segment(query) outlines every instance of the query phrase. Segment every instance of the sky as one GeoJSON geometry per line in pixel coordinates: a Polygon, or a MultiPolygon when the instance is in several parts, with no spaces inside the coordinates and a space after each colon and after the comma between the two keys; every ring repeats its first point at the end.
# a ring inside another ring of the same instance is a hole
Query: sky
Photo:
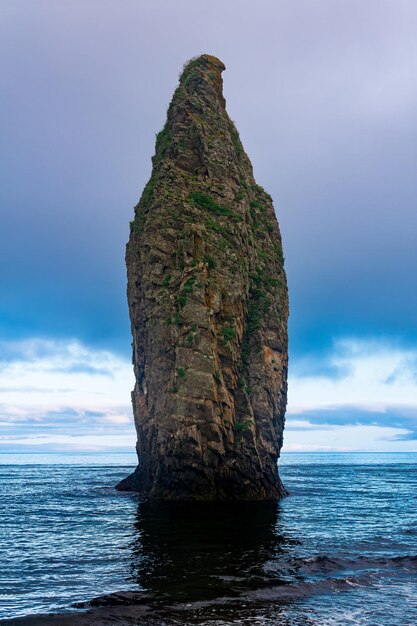
{"type": "Polygon", "coordinates": [[[283,237],[290,298],[290,355],[289,396],[284,451],[417,451],[417,242],[417,2],[404,0],[212,0],[208,3],[178,0],[0,0],[0,70],[2,75],[0,173],[0,452],[132,451],[135,439],[129,393],[133,385],[124,255],[133,209],[150,174],[155,135],[165,122],[166,109],[185,61],[201,53],[215,54],[225,63],[224,94],[259,183],[272,195],[283,237]]]}

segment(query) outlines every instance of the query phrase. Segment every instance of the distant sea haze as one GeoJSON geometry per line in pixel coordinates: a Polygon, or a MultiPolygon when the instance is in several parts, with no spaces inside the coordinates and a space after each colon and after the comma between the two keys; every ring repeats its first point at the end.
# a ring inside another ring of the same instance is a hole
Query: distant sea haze
{"type": "MultiPolygon", "coordinates": [[[[278,624],[403,626],[417,623],[417,453],[377,454],[340,453],[286,454],[280,460],[280,471],[290,496],[278,503],[202,504],[158,503],[141,499],[138,495],[115,492],[114,485],[136,464],[133,455],[0,455],[2,512],[0,545],[2,566],[1,571],[1,618],[73,610],[72,604],[120,590],[146,591],[151,601],[175,606],[179,601],[199,610],[199,624],[209,624],[215,615],[224,624],[241,623],[278,624]]],[[[186,613],[181,623],[188,623],[186,613]]]]}

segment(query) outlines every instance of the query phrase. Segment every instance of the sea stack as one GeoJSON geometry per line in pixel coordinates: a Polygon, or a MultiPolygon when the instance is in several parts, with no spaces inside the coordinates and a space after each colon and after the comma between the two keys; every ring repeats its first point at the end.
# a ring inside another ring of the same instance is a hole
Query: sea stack
{"type": "Polygon", "coordinates": [[[222,83],[223,62],[206,53],[185,65],[168,110],[166,124],[157,137],[151,177],[135,209],[126,255],[128,279],[128,300],[133,340],[133,361],[136,384],[131,396],[137,434],[138,469],[118,485],[118,489],[137,490],[149,497],[170,500],[271,500],[286,494],[278,475],[277,462],[282,444],[287,394],[287,337],[288,297],[280,232],[270,195],[254,181],[252,165],[243,148],[238,131],[226,112],[222,83]]]}

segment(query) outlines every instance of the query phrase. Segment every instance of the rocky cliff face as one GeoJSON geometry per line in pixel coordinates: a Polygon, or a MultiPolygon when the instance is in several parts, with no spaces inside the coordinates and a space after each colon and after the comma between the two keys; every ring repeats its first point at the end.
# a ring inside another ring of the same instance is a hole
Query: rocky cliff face
{"type": "Polygon", "coordinates": [[[152,175],[135,210],[126,257],[128,276],[128,298],[133,340],[133,360],[136,382],[132,397],[137,435],[138,470],[118,486],[122,489],[137,489],[152,497],[167,499],[275,499],[285,494],[277,473],[277,460],[282,444],[287,391],[287,332],[288,300],[280,233],[270,196],[254,181],[252,168],[234,125],[227,114],[222,89],[223,62],[205,54],[186,65],[170,105],[165,126],[157,136],[152,175]]]}

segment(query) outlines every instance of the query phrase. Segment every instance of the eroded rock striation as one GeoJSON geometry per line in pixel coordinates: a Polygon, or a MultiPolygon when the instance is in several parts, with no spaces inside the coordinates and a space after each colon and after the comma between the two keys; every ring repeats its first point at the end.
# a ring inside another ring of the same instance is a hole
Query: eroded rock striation
{"type": "Polygon", "coordinates": [[[157,137],[152,174],[135,209],[126,256],[128,276],[128,299],[133,339],[133,360],[136,382],[132,397],[137,435],[138,469],[117,486],[121,489],[136,489],[151,497],[166,499],[226,500],[236,499],[259,500],[280,498],[286,493],[278,476],[277,461],[282,444],[287,392],[287,334],[288,300],[280,232],[270,196],[254,180],[251,163],[244,150],[237,130],[227,114],[222,89],[223,62],[211,55],[202,55],[186,64],[168,110],[166,124],[157,137]]]}

